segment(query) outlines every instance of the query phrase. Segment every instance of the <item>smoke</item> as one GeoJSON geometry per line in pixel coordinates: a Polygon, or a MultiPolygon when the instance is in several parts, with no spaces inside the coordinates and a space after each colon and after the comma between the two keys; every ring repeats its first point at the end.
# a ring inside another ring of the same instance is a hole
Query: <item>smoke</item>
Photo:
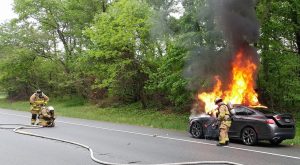
{"type": "Polygon", "coordinates": [[[174,31],[177,31],[173,27],[172,23],[169,21],[170,17],[174,17],[175,19],[179,19],[182,15],[184,11],[183,7],[181,5],[181,1],[183,0],[148,0],[149,2],[155,10],[155,12],[152,17],[149,21],[150,21],[152,25],[151,32],[151,37],[155,39],[161,39],[169,37],[174,35],[174,31]]]}
{"type": "Polygon", "coordinates": [[[249,44],[257,41],[259,37],[259,25],[256,17],[255,10],[256,1],[252,0],[215,0],[214,5],[217,12],[216,14],[217,18],[217,23],[220,28],[224,33],[225,38],[231,45],[235,46],[239,46],[240,44],[247,43],[249,44]]]}
{"type": "Polygon", "coordinates": [[[203,90],[211,89],[216,82],[214,78],[215,75],[219,75],[223,83],[227,83],[230,78],[232,57],[235,53],[242,48],[249,58],[250,58],[258,63],[258,56],[255,49],[250,45],[257,41],[259,37],[259,24],[255,12],[256,0],[207,0],[205,6],[199,10],[199,25],[205,25],[207,34],[203,45],[196,46],[190,49],[189,58],[184,74],[184,76],[190,80],[189,89],[196,90],[202,89],[203,90]]]}

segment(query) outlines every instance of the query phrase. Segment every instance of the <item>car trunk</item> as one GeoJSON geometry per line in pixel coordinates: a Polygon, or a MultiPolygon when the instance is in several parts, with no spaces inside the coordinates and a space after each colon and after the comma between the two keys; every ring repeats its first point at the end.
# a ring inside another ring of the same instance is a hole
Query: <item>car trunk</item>
{"type": "Polygon", "coordinates": [[[279,127],[284,128],[290,128],[294,127],[295,123],[294,119],[293,119],[292,115],[288,114],[265,114],[266,117],[270,119],[273,119],[279,127]]]}

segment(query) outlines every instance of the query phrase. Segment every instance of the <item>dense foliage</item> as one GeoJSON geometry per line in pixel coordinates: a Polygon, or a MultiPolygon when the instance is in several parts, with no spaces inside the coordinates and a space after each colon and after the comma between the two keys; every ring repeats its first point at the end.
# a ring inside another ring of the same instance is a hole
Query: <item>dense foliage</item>
{"type": "MultiPolygon", "coordinates": [[[[217,29],[212,18],[214,12],[207,4],[210,0],[196,0],[190,1],[170,0],[49,0],[14,0],[14,10],[20,17],[0,25],[0,91],[6,92],[10,99],[27,99],[35,89],[40,88],[51,97],[58,97],[71,96],[80,97],[103,106],[141,102],[143,107],[152,106],[159,108],[170,107],[174,109],[189,109],[196,93],[204,87],[206,80],[199,78],[193,85],[191,79],[197,78],[184,73],[189,64],[200,49],[205,47],[217,52],[225,47],[226,43],[217,29]],[[181,5],[183,9],[176,9],[181,5]],[[181,13],[180,17],[177,13],[181,13]]],[[[256,10],[261,25],[259,42],[255,44],[260,55],[261,62],[260,71],[258,75],[257,86],[261,101],[265,104],[277,109],[296,109],[300,107],[300,2],[291,0],[275,1],[262,0],[257,3],[256,10]]]]}
{"type": "Polygon", "coordinates": [[[261,1],[257,7],[257,12],[261,22],[261,36],[258,44],[256,45],[261,52],[261,70],[259,74],[258,85],[261,95],[261,100],[272,107],[280,109],[290,109],[297,110],[299,109],[300,91],[300,2],[298,1],[282,0],[284,1],[261,1]]]}

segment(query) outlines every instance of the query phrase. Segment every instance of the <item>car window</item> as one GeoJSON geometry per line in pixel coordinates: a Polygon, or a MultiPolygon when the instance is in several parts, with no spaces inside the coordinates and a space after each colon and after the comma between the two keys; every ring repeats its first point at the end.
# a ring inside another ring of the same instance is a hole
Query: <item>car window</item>
{"type": "Polygon", "coordinates": [[[242,116],[248,115],[247,110],[247,109],[241,107],[237,107],[236,109],[235,107],[235,115],[244,115],[242,116]]]}
{"type": "Polygon", "coordinates": [[[254,109],[264,114],[271,114],[274,115],[279,113],[277,112],[275,112],[269,109],[265,109],[261,108],[261,109],[256,108],[254,109]]]}
{"type": "Polygon", "coordinates": [[[254,111],[247,109],[246,108],[246,113],[249,115],[254,115],[256,113],[254,111]]]}

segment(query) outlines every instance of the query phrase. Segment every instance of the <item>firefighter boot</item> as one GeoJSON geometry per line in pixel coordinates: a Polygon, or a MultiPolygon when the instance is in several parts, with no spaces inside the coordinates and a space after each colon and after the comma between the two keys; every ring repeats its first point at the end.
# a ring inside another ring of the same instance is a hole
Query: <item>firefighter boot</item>
{"type": "Polygon", "coordinates": [[[34,125],[37,119],[37,114],[32,114],[31,123],[31,125],[34,125]]]}
{"type": "Polygon", "coordinates": [[[226,143],[217,143],[217,146],[226,146],[226,143]]]}
{"type": "Polygon", "coordinates": [[[31,125],[35,125],[36,119],[31,119],[31,125]]]}

